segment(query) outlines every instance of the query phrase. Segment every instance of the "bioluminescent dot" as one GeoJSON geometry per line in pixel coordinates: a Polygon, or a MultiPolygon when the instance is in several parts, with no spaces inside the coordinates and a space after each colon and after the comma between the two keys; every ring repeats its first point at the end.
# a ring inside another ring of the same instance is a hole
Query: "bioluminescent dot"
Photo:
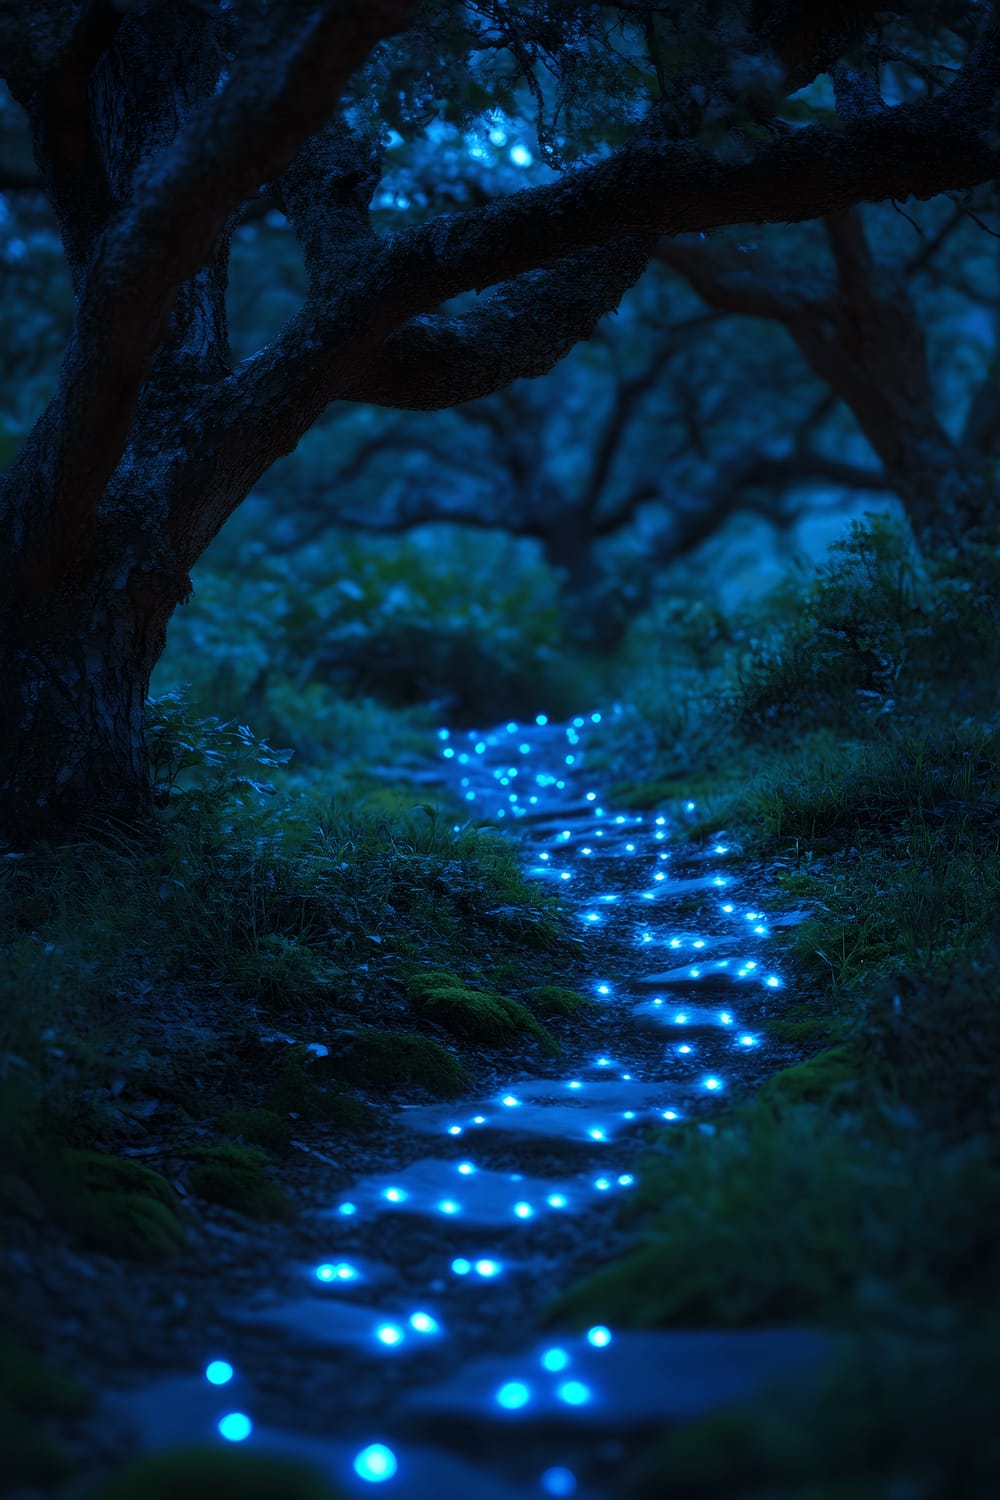
{"type": "Polygon", "coordinates": [[[718,1091],[722,1086],[721,1080],[715,1077],[708,1077],[703,1082],[703,1086],[710,1091],[718,1091]]]}
{"type": "Polygon", "coordinates": [[[591,1398],[591,1391],[584,1383],[576,1380],[571,1380],[561,1383],[557,1388],[557,1396],[567,1404],[576,1406],[588,1403],[591,1398]]]}
{"type": "Polygon", "coordinates": [[[531,165],[533,160],[532,152],[522,145],[516,145],[510,149],[510,158],[513,164],[518,167],[525,168],[531,165]]]}
{"type": "Polygon", "coordinates": [[[550,856],[548,852],[542,852],[539,856],[541,860],[545,861],[549,860],[550,856]]]}
{"type": "Polygon", "coordinates": [[[506,726],[507,732],[511,734],[516,733],[518,727],[515,722],[509,722],[506,726]]]}
{"type": "Polygon", "coordinates": [[[547,1196],[546,1202],[553,1208],[561,1208],[566,1206],[568,1200],[564,1195],[557,1193],[553,1193],[547,1196]]]}
{"type": "Polygon", "coordinates": [[[560,1466],[556,1466],[546,1470],[541,1477],[541,1485],[544,1493],[559,1500],[563,1497],[571,1497],[576,1493],[577,1483],[575,1476],[570,1469],[560,1466]]]}
{"type": "Polygon", "coordinates": [[[205,1370],[205,1377],[211,1384],[219,1386],[227,1383],[234,1377],[234,1370],[231,1364],[226,1361],[217,1360],[209,1362],[205,1370]]]}
{"type": "Polygon", "coordinates": [[[380,1342],[387,1346],[395,1346],[403,1340],[404,1336],[403,1330],[397,1325],[391,1324],[385,1324],[378,1327],[376,1331],[376,1336],[380,1342]]]}
{"type": "Polygon", "coordinates": [[[635,1111],[631,1110],[623,1112],[623,1117],[627,1120],[633,1120],[636,1116],[635,1111]]]}
{"type": "Polygon", "coordinates": [[[391,1187],[383,1190],[383,1197],[387,1200],[394,1203],[405,1201],[408,1195],[405,1190],[397,1187],[391,1187]]]}
{"type": "Polygon", "coordinates": [[[530,744],[525,742],[520,744],[518,748],[520,754],[528,754],[530,751],[530,744]]]}
{"type": "Polygon", "coordinates": [[[437,1206],[440,1212],[447,1215],[454,1215],[460,1213],[460,1205],[453,1200],[443,1200],[437,1206]]]}
{"type": "Polygon", "coordinates": [[[571,754],[565,756],[565,764],[569,765],[573,765],[575,762],[575,756],[571,754]]]}
{"type": "Polygon", "coordinates": [[[635,852],[635,846],[632,842],[625,845],[626,852],[635,852]]]}
{"type": "Polygon", "coordinates": [[[584,847],[581,852],[585,855],[588,856],[593,854],[593,849],[590,847],[584,847]]]}
{"type": "Polygon", "coordinates": [[[620,825],[624,824],[626,820],[623,815],[617,815],[614,820],[616,825],[620,825]]]}
{"type": "Polygon", "coordinates": [[[217,1424],[217,1429],[220,1435],[228,1442],[241,1442],[246,1440],[251,1434],[253,1430],[253,1423],[247,1414],[240,1412],[232,1412],[221,1417],[217,1424]]]}
{"type": "Polygon", "coordinates": [[[490,1278],[499,1274],[501,1267],[500,1263],[494,1260],[488,1259],[480,1259],[475,1262],[475,1269],[478,1274],[485,1278],[490,1278]]]}
{"type": "Polygon", "coordinates": [[[485,753],[486,745],[484,742],[480,741],[474,747],[475,754],[481,754],[485,753]]]}
{"type": "Polygon", "coordinates": [[[346,1202],[339,1205],[337,1212],[343,1216],[351,1216],[357,1213],[357,1208],[355,1204],[351,1202],[346,1202]]]}
{"type": "Polygon", "coordinates": [[[597,723],[601,722],[602,716],[600,712],[595,712],[590,715],[591,723],[597,723]]]}
{"type": "Polygon", "coordinates": [[[455,752],[453,748],[449,747],[444,749],[443,754],[444,758],[448,758],[449,759],[455,757],[455,752]]]}
{"type": "Polygon", "coordinates": [[[448,1133],[453,1136],[459,1136],[462,1132],[462,1127],[458,1125],[453,1125],[448,1128],[448,1133]]]}
{"type": "Polygon", "coordinates": [[[557,1373],[567,1368],[570,1362],[570,1357],[567,1351],[561,1348],[553,1347],[543,1353],[541,1360],[543,1367],[550,1372],[557,1373]]]}
{"type": "Polygon", "coordinates": [[[581,717],[575,717],[572,722],[574,727],[577,728],[583,727],[585,720],[581,717]]]}
{"type": "Polygon", "coordinates": [[[612,1335],[610,1329],[603,1325],[596,1325],[588,1330],[586,1337],[589,1343],[596,1348],[602,1348],[607,1346],[612,1341],[612,1335]]]}
{"type": "Polygon", "coordinates": [[[463,1162],[458,1164],[457,1170],[462,1175],[468,1176],[474,1174],[477,1170],[474,1164],[470,1162],[463,1162]]]}
{"type": "Polygon", "coordinates": [[[514,1213],[518,1218],[525,1219],[533,1216],[534,1211],[530,1204],[522,1201],[514,1205],[514,1213]]]}
{"type": "Polygon", "coordinates": [[[507,1094],[509,1095],[504,1096],[502,1100],[502,1104],[508,1107],[516,1107],[520,1102],[515,1096],[507,1094]]]}
{"type": "Polygon", "coordinates": [[[583,1086],[582,1082],[578,1080],[572,1080],[567,1085],[569,1088],[574,1090],[582,1088],[583,1086]]]}
{"type": "Polygon", "coordinates": [[[700,977],[700,970],[696,967],[692,967],[689,971],[690,977],[700,977]]]}
{"type": "Polygon", "coordinates": [[[544,714],[538,714],[535,719],[536,725],[543,728],[548,722],[548,717],[544,714]]]}
{"type": "Polygon", "coordinates": [[[446,741],[450,739],[450,731],[446,728],[438,729],[438,738],[443,741],[446,741]]]}
{"type": "Polygon", "coordinates": [[[604,1191],[609,1190],[611,1186],[610,1180],[606,1178],[599,1178],[594,1181],[594,1186],[597,1190],[604,1191]]]}
{"type": "Polygon", "coordinates": [[[570,872],[561,872],[560,877],[563,881],[569,880],[573,877],[570,872]]]}
{"type": "Polygon", "coordinates": [[[604,1130],[597,1127],[593,1127],[587,1132],[592,1140],[606,1140],[606,1136],[604,1130]]]}
{"type": "Polygon", "coordinates": [[[410,1326],[416,1331],[423,1334],[432,1334],[440,1331],[440,1324],[433,1316],[423,1311],[412,1313],[409,1319],[410,1326]]]}
{"type": "Polygon", "coordinates": [[[316,1277],[323,1282],[348,1281],[358,1279],[359,1273],[354,1267],[346,1263],[331,1264],[327,1263],[316,1268],[316,1277]]]}
{"type": "Polygon", "coordinates": [[[476,796],[475,792],[470,790],[466,794],[466,800],[470,801],[475,800],[476,796]]]}
{"type": "Polygon", "coordinates": [[[485,1123],[486,1117],[478,1115],[473,1118],[473,1123],[480,1124],[485,1123]]]}
{"type": "Polygon", "coordinates": [[[674,1022],[677,1024],[682,1025],[687,1023],[688,1017],[686,1013],[677,1013],[674,1018],[674,1022]]]}
{"type": "Polygon", "coordinates": [[[770,976],[766,981],[767,986],[774,988],[779,987],[780,981],[776,976],[770,976]]]}
{"type": "Polygon", "coordinates": [[[662,1112],[662,1117],[666,1120],[673,1121],[678,1118],[677,1112],[672,1110],[667,1110],[662,1112]]]}
{"type": "Polygon", "coordinates": [[[593,913],[586,913],[584,919],[584,920],[590,923],[597,923],[600,919],[599,914],[593,913]]]}
{"type": "Polygon", "coordinates": [[[714,852],[717,854],[725,854],[728,850],[728,846],[717,844],[714,848],[714,852]]]}
{"type": "Polygon", "coordinates": [[[689,1044],[682,1044],[678,1046],[677,1051],[681,1054],[686,1055],[691,1053],[693,1049],[689,1044]]]}
{"type": "Polygon", "coordinates": [[[693,947],[697,949],[701,949],[705,947],[705,941],[699,939],[693,941],[693,947]]]}
{"type": "Polygon", "coordinates": [[[662,816],[658,816],[654,821],[657,826],[661,826],[665,825],[666,819],[662,816]]]}
{"type": "Polygon", "coordinates": [[[751,1047],[755,1045],[755,1038],[748,1034],[740,1036],[739,1041],[740,1045],[747,1047],[751,1047]]]}
{"type": "Polygon", "coordinates": [[[670,940],[669,945],[672,949],[678,949],[681,945],[681,939],[675,937],[670,940]]]}
{"type": "Polygon", "coordinates": [[[610,994],[610,985],[601,983],[597,987],[597,992],[602,995],[606,995],[610,994]]]}
{"type": "Polygon", "coordinates": [[[755,925],[753,930],[755,934],[760,935],[764,935],[767,930],[765,926],[761,924],[757,924],[759,925],[755,925]]]}
{"type": "Polygon", "coordinates": [[[734,908],[732,904],[727,903],[722,906],[723,912],[730,914],[733,912],[734,908]]]}
{"type": "Polygon", "coordinates": [[[714,877],[713,884],[717,887],[723,887],[729,882],[723,877],[714,877]]]}
{"type": "Polygon", "coordinates": [[[601,1057],[596,1060],[596,1065],[602,1067],[612,1066],[611,1060],[605,1057],[601,1057]]]}
{"type": "Polygon", "coordinates": [[[509,1410],[516,1410],[526,1405],[530,1398],[530,1389],[524,1382],[516,1381],[510,1381],[502,1385],[496,1392],[496,1402],[503,1408],[509,1410]]]}
{"type": "Polygon", "coordinates": [[[687,811],[694,811],[696,804],[692,801],[688,801],[685,805],[687,811]]]}
{"type": "Polygon", "coordinates": [[[396,1474],[398,1466],[397,1460],[392,1450],[384,1444],[375,1443],[368,1446],[359,1452],[354,1459],[353,1466],[355,1471],[361,1479],[371,1482],[382,1482],[392,1478],[396,1474]]]}
{"type": "Polygon", "coordinates": [[[455,1275],[467,1275],[472,1269],[472,1263],[467,1259],[462,1257],[458,1257],[452,1260],[450,1268],[455,1275]]]}
{"type": "Polygon", "coordinates": [[[618,1178],[618,1185],[624,1187],[633,1185],[635,1180],[633,1174],[621,1174],[618,1178]]]}

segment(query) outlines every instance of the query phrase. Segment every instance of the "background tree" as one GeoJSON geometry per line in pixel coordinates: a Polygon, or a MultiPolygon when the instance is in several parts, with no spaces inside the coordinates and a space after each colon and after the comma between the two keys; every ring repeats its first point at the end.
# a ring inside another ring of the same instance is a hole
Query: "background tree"
{"type": "MultiPolygon", "coordinates": [[[[145,693],[173,611],[189,592],[189,570],[260,477],[338,399],[429,411],[483,396],[553,367],[631,288],[662,239],[738,223],[788,222],[842,214],[855,203],[970,189],[997,176],[997,31],[989,7],[928,7],[903,39],[927,47],[943,32],[962,64],[943,91],[918,75],[910,99],[882,108],[877,66],[853,61],[862,44],[882,41],[888,13],[868,7],[724,4],[588,6],[376,0],[260,6],[191,0],[123,7],[101,0],[43,4],[5,0],[0,16],[4,79],[30,127],[36,167],[58,225],[74,295],[74,318],[53,395],[18,452],[0,492],[0,541],[8,570],[0,620],[0,827],[8,838],[73,826],[82,817],[142,815],[151,798],[142,729],[145,693]],[[385,182],[385,131],[434,145],[428,122],[468,124],[529,107],[548,180],[444,216],[431,194],[393,234],[378,233],[368,210],[385,182]],[[301,244],[309,284],[305,304],[265,347],[233,368],[229,359],[225,293],[232,232],[262,192],[286,215],[301,244]],[[790,96],[830,69],[840,79],[832,124],[790,96]]],[[[981,485],[962,483],[945,496],[952,530],[980,513],[981,485]]]]}

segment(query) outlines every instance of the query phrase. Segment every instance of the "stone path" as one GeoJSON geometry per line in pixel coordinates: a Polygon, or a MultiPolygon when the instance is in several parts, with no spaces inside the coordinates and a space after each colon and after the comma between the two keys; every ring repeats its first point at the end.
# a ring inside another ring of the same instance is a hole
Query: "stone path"
{"type": "Polygon", "coordinates": [[[149,1448],[207,1438],[312,1460],[345,1495],[370,1493],[373,1485],[399,1500],[522,1500],[545,1496],[605,1497],[637,1440],[786,1378],[800,1378],[823,1361],[824,1339],[809,1330],[625,1332],[599,1324],[582,1334],[543,1334],[539,1324],[547,1301],[580,1272],[622,1247],[613,1210],[634,1187],[645,1135],[691,1116],[708,1118],[735,1083],[763,1078],[786,1061],[759,1031],[783,984],[768,958],[769,920],[742,877],[736,855],[721,842],[700,855],[673,849],[666,819],[610,809],[586,768],[585,745],[595,715],[565,724],[508,725],[483,735],[441,733],[441,777],[468,802],[470,816],[495,822],[523,844],[528,874],[557,890],[595,956],[607,955],[609,973],[592,984],[600,1009],[572,1029],[559,1062],[463,1102],[401,1108],[393,1163],[344,1187],[342,1172],[332,1175],[329,1193],[299,1226],[304,1257],[281,1282],[236,1300],[219,1287],[217,1317],[204,1320],[190,1371],[109,1397],[106,1411],[149,1448]]]}

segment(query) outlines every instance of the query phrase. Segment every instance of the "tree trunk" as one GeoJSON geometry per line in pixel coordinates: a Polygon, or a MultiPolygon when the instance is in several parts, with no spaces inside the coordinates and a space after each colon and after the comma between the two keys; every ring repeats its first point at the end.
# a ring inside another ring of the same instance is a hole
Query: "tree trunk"
{"type": "Polygon", "coordinates": [[[152,670],[164,647],[167,623],[178,596],[162,578],[119,567],[116,578],[104,569],[88,577],[81,587],[76,580],[9,605],[0,621],[0,842],[19,847],[37,838],[75,837],[109,821],[136,824],[151,811],[151,791],[144,732],[144,708],[152,670]]]}

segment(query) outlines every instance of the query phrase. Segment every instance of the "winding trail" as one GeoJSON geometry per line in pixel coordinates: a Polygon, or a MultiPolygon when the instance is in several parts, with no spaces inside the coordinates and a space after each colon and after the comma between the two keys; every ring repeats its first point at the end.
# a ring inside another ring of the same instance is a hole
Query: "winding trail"
{"type": "Polygon", "coordinates": [[[609,809],[586,769],[586,739],[597,714],[565,724],[508,725],[483,735],[440,732],[441,765],[429,773],[468,801],[470,816],[498,822],[522,843],[528,876],[549,884],[575,917],[601,977],[592,983],[600,1004],[565,1028],[560,1059],[463,1102],[404,1107],[383,1150],[384,1168],[343,1186],[343,1172],[329,1172],[313,1208],[286,1232],[300,1247],[281,1285],[219,1291],[215,1315],[204,1317],[192,1371],[109,1397],[108,1412],[150,1448],[209,1437],[312,1460],[346,1496],[381,1491],[400,1500],[524,1500],[551,1495],[600,1500],[613,1492],[619,1471],[644,1437],[817,1367],[826,1347],[810,1330],[624,1332],[598,1324],[582,1334],[545,1333],[541,1320],[551,1296],[625,1247],[614,1209],[632,1190],[649,1131],[696,1115],[706,1130],[729,1089],[767,1077],[788,1059],[759,1029],[778,1002],[783,980],[767,959],[770,924],[724,843],[700,853],[673,849],[667,820],[609,809]]]}

